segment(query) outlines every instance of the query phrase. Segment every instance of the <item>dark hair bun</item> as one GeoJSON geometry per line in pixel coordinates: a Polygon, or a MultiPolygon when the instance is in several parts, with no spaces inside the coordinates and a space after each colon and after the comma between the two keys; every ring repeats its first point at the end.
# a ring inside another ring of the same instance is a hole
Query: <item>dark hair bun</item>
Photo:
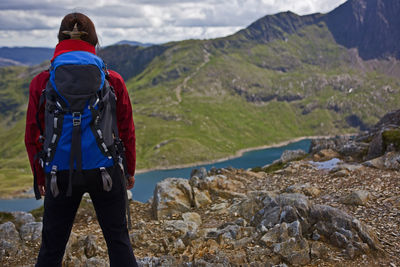
{"type": "Polygon", "coordinates": [[[76,24],[78,32],[85,32],[86,34],[80,35],[80,39],[89,43],[95,46],[98,44],[98,38],[96,32],[95,27],[92,21],[84,14],[75,12],[76,13],[71,13],[66,15],[63,19],[60,26],[58,37],[59,42],[67,39],[71,39],[71,35],[66,33],[74,31],[74,27],[76,24]]]}

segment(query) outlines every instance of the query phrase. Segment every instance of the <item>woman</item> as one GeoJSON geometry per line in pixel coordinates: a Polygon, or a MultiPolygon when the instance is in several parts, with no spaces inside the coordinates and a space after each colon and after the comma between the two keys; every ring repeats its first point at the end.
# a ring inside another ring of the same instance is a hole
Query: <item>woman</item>
{"type": "MultiPolygon", "coordinates": [[[[126,184],[122,182],[123,173],[115,160],[112,166],[105,166],[107,173],[82,169],[77,172],[78,158],[72,158],[71,170],[53,171],[51,175],[46,169],[46,164],[40,164],[38,160],[43,150],[43,138],[41,132],[49,140],[45,126],[45,116],[49,103],[42,103],[41,94],[48,84],[51,72],[47,70],[39,74],[32,80],[29,90],[29,101],[26,124],[25,142],[30,162],[35,178],[35,189],[38,197],[45,196],[43,221],[42,242],[36,266],[61,266],[62,260],[72,227],[74,219],[82,197],[85,192],[89,193],[96,211],[97,217],[107,244],[110,263],[111,266],[137,266],[130,242],[125,213],[126,202],[125,197],[126,189],[131,189],[135,181],[134,176],[136,159],[135,148],[135,133],[132,115],[131,103],[122,77],[114,71],[105,71],[107,79],[103,79],[103,84],[108,82],[114,90],[116,99],[116,113],[117,121],[114,133],[117,132],[125,147],[126,166],[125,170],[129,176],[126,184]]],[[[52,61],[71,52],[80,51],[86,54],[95,55],[95,48],[98,44],[98,40],[93,22],[86,15],[79,13],[72,13],[65,16],[61,23],[58,36],[59,43],[56,47],[52,61]]],[[[73,116],[74,128],[81,123],[81,114],[78,120],[73,116]]],[[[79,148],[84,141],[79,142],[79,148]]],[[[48,96],[45,101],[50,102],[48,96]]],[[[58,139],[54,138],[53,142],[58,139]]]]}

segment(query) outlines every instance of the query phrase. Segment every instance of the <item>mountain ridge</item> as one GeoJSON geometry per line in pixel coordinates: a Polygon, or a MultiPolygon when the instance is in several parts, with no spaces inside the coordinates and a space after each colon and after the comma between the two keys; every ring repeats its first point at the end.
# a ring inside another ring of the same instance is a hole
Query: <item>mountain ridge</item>
{"type": "Polygon", "coordinates": [[[34,66],[39,64],[46,60],[50,60],[53,56],[54,48],[36,47],[0,47],[0,58],[2,58],[5,63],[3,66],[18,65],[34,66]],[[4,60],[12,60],[7,62],[10,64],[5,64],[8,63],[4,60]]]}
{"type": "Polygon", "coordinates": [[[319,13],[312,14],[303,16],[298,15],[290,11],[286,11],[288,12],[283,12],[272,15],[267,15],[259,19],[250,25],[246,28],[235,33],[239,35],[243,35],[247,40],[253,40],[259,42],[268,42],[274,39],[285,39],[284,34],[292,34],[296,33],[298,29],[308,25],[315,24],[323,15],[319,13]]]}
{"type": "Polygon", "coordinates": [[[118,42],[113,45],[129,45],[134,46],[147,47],[152,46],[157,44],[149,43],[144,43],[136,41],[124,40],[122,40],[118,42]]]}
{"type": "MultiPolygon", "coordinates": [[[[384,4],[382,0],[350,0],[341,5],[330,12],[325,14],[318,13],[300,16],[290,11],[282,12],[272,15],[267,15],[259,19],[252,23],[247,27],[231,35],[210,40],[212,46],[218,49],[228,47],[239,47],[249,41],[263,44],[277,39],[286,41],[288,35],[298,34],[299,30],[310,25],[316,25],[321,28],[325,23],[337,43],[349,49],[357,49],[358,55],[364,60],[396,58],[400,60],[400,43],[395,41],[400,39],[400,27],[396,27],[400,22],[396,12],[400,13],[400,5],[394,0],[387,0],[384,4]],[[377,21],[385,21],[387,13],[391,22],[389,30],[384,30],[371,26],[377,21]],[[379,8],[374,14],[372,6],[377,5],[379,8]],[[368,14],[368,21],[365,23],[365,14],[368,14]],[[371,33],[366,29],[370,27],[374,29],[371,33]],[[389,38],[392,32],[395,33],[393,37],[389,38]],[[350,25],[348,29],[343,23],[350,25]],[[375,40],[377,35],[379,39],[375,40]],[[384,42],[381,40],[390,40],[384,42]]],[[[124,73],[123,78],[128,79],[140,73],[139,70],[144,70],[144,68],[136,68],[134,69],[127,67],[125,63],[123,68],[116,62],[113,51],[111,56],[107,56],[104,52],[100,52],[107,62],[117,70],[124,73]]],[[[179,42],[172,42],[165,45],[154,45],[158,48],[149,47],[155,50],[148,50],[149,46],[141,50],[136,49],[134,58],[127,52],[130,62],[137,57],[141,57],[140,53],[149,54],[153,54],[148,51],[158,51],[155,55],[149,58],[147,55],[143,55],[146,64],[155,57],[164,52],[159,49],[179,42]]],[[[121,49],[114,46],[110,46],[104,49],[109,51],[113,50],[120,51],[121,49]]],[[[116,55],[121,53],[115,52],[116,55]]]]}

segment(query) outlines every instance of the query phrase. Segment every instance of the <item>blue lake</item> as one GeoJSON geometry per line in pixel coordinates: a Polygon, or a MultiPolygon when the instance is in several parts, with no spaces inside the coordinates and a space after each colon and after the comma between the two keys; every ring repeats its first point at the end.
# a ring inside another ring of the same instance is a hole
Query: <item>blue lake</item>
{"type": "MultiPolygon", "coordinates": [[[[246,169],[258,166],[263,166],[271,163],[280,157],[283,151],[301,149],[308,151],[311,141],[309,138],[301,141],[293,143],[280,147],[257,150],[244,153],[241,157],[215,163],[193,167],[165,170],[158,170],[142,173],[135,175],[136,181],[135,186],[132,190],[134,200],[145,202],[152,196],[156,184],[163,179],[171,177],[184,178],[190,178],[190,173],[193,168],[205,167],[209,171],[212,167],[221,168],[232,167],[240,169],[241,168],[246,169]]],[[[27,199],[0,200],[0,211],[29,211],[42,205],[44,201],[37,201],[33,198],[27,199]]]]}

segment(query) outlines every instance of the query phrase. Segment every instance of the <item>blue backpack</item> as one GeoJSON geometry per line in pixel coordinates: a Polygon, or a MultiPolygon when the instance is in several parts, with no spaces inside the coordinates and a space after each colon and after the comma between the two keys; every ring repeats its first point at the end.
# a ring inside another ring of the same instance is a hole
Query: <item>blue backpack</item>
{"type": "MultiPolygon", "coordinates": [[[[93,170],[98,169],[101,174],[104,190],[110,191],[112,187],[112,180],[106,168],[114,165],[121,166],[123,182],[126,166],[123,143],[119,138],[116,114],[116,95],[108,80],[108,73],[103,60],[90,52],[80,51],[72,51],[57,56],[53,61],[50,68],[50,77],[46,87],[43,91],[39,103],[39,110],[45,101],[44,132],[41,126],[37,113],[37,120],[43,144],[43,149],[38,155],[39,161],[45,172],[50,178],[50,190],[55,198],[60,193],[57,184],[57,174],[62,171],[69,171],[69,182],[66,196],[71,196],[72,188],[72,178],[79,180],[83,170],[93,170]]],[[[36,198],[40,198],[36,178],[34,187],[36,198]]]]}

